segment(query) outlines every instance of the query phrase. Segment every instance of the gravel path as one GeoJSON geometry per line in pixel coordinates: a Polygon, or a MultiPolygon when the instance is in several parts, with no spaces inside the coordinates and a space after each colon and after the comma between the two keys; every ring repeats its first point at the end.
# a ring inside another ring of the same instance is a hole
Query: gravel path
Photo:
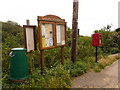
{"type": "MultiPolygon", "coordinates": [[[[120,66],[120,60],[119,60],[115,62],[111,65],[106,67],[105,69],[98,73],[94,72],[89,72],[81,76],[77,77],[72,80],[72,88],[118,88],[118,83],[119,81],[120,82],[120,77],[119,75],[118,77],[118,70],[119,70],[119,73],[120,73],[120,69],[119,69],[118,68],[118,62],[120,66]],[[117,79],[119,78],[119,80],[117,79]]],[[[120,87],[120,83],[119,83],[119,85],[120,87]]]]}

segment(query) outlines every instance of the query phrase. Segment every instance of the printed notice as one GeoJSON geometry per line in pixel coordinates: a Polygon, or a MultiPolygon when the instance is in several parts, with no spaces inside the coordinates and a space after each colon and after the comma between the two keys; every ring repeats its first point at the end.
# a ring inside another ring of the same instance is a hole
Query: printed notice
{"type": "Polygon", "coordinates": [[[65,43],[65,40],[62,40],[62,45],[66,44],[65,43]]]}
{"type": "Polygon", "coordinates": [[[26,35],[27,47],[27,52],[31,52],[29,51],[34,50],[34,39],[33,28],[26,28],[26,35]]]}
{"type": "Polygon", "coordinates": [[[49,47],[53,46],[53,28],[52,24],[42,24],[42,47],[49,47]]]}
{"type": "Polygon", "coordinates": [[[56,25],[56,30],[57,42],[58,47],[60,45],[64,45],[65,43],[65,26],[63,25],[56,25]]]}
{"type": "Polygon", "coordinates": [[[56,28],[57,28],[56,33],[57,31],[57,43],[61,43],[61,39],[60,30],[60,25],[57,25],[56,28]]]}

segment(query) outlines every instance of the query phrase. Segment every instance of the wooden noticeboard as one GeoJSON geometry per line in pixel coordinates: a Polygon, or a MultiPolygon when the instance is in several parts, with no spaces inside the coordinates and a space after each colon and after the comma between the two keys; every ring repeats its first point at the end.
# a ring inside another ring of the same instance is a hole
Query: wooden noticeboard
{"type": "Polygon", "coordinates": [[[54,48],[61,47],[61,62],[63,66],[64,62],[64,46],[66,46],[66,24],[65,20],[60,18],[60,17],[53,15],[48,15],[44,16],[38,16],[38,34],[39,38],[38,36],[39,44],[40,53],[41,57],[40,55],[41,67],[41,74],[43,74],[44,68],[44,51],[45,49],[49,49],[54,48]]]}
{"type": "Polygon", "coordinates": [[[53,48],[64,46],[66,45],[66,24],[65,20],[60,18],[60,17],[53,15],[47,15],[45,16],[38,16],[38,26],[39,42],[39,46],[40,50],[48,49],[53,48]]]}

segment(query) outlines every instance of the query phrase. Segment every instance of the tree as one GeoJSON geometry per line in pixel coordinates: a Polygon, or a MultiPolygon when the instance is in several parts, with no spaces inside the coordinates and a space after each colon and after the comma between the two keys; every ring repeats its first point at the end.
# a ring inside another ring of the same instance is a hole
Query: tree
{"type": "Polygon", "coordinates": [[[101,49],[102,49],[104,53],[118,53],[120,50],[120,33],[115,32],[117,31],[113,31],[109,30],[111,29],[111,26],[109,25],[106,26],[108,27],[104,27],[100,29],[102,30],[96,30],[93,32],[98,33],[102,33],[102,44],[101,49]]]}
{"type": "Polygon", "coordinates": [[[22,27],[15,22],[11,21],[7,21],[9,22],[2,22],[2,31],[8,32],[8,33],[13,35],[16,36],[16,34],[22,32],[22,27]]]}
{"type": "Polygon", "coordinates": [[[120,32],[120,28],[118,28],[114,31],[119,32],[120,32]]]}

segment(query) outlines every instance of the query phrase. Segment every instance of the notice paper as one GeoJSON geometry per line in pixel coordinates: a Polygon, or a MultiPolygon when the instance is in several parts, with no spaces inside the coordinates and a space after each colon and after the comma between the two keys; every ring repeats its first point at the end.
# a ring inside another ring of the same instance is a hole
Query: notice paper
{"type": "Polygon", "coordinates": [[[57,37],[57,43],[61,43],[61,38],[60,29],[60,25],[57,25],[56,27],[57,31],[56,29],[57,37]]]}

